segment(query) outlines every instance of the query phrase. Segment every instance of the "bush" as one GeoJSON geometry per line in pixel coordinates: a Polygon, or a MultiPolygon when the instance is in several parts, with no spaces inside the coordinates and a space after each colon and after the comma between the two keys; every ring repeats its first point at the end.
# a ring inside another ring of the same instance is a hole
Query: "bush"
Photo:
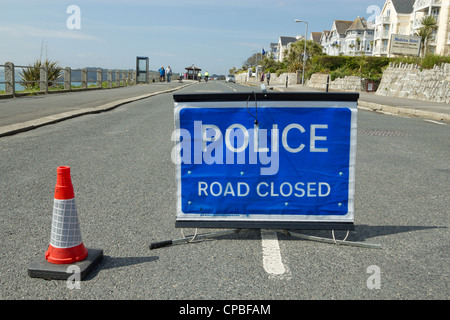
{"type": "Polygon", "coordinates": [[[436,65],[440,65],[444,63],[450,63],[450,56],[443,56],[432,54],[427,54],[422,60],[420,65],[421,65],[422,68],[427,69],[431,69],[436,65]]]}
{"type": "Polygon", "coordinates": [[[354,75],[351,70],[345,66],[333,71],[331,71],[330,74],[330,80],[333,81],[337,78],[345,78],[343,77],[354,75]]]}
{"type": "Polygon", "coordinates": [[[52,62],[46,59],[43,64],[40,60],[36,60],[33,65],[31,65],[23,69],[23,70],[20,74],[21,79],[26,83],[22,84],[28,89],[39,89],[40,74],[40,70],[41,66],[48,66],[48,76],[49,86],[52,86],[55,81],[60,77],[62,73],[62,69],[59,65],[59,62],[52,62]]]}
{"type": "MultiPolygon", "coordinates": [[[[315,73],[321,73],[330,74],[331,81],[337,78],[342,78],[346,76],[359,76],[366,79],[377,82],[381,80],[384,71],[388,66],[390,62],[397,63],[417,64],[426,69],[432,68],[436,65],[440,65],[444,63],[450,63],[450,56],[442,56],[431,54],[427,54],[424,58],[414,57],[398,57],[394,58],[367,56],[330,56],[317,54],[312,56],[307,62],[305,72],[305,78],[310,79],[311,75],[315,73]]],[[[263,61],[264,69],[268,70],[272,73],[276,73],[278,77],[282,73],[289,71],[302,70],[302,68],[299,64],[293,68],[293,64],[288,65],[286,59],[284,63],[270,61],[266,57],[263,61]]]]}
{"type": "Polygon", "coordinates": [[[282,73],[286,73],[287,71],[287,69],[278,69],[276,72],[276,76],[279,77],[282,73]]]}

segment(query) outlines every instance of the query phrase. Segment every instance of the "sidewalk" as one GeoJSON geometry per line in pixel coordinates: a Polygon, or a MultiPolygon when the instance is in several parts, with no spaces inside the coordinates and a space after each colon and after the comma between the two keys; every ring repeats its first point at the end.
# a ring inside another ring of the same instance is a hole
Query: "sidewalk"
{"type": "MultiPolygon", "coordinates": [[[[392,114],[396,114],[404,116],[417,117],[430,120],[450,122],[450,104],[430,102],[426,101],[380,96],[374,93],[364,92],[359,92],[360,96],[358,103],[358,108],[365,110],[392,114]]],[[[269,90],[284,92],[325,92],[325,90],[298,85],[290,85],[287,87],[284,85],[271,85],[265,87],[269,90]]],[[[337,92],[336,90],[330,90],[330,92],[337,92]]]]}
{"type": "Polygon", "coordinates": [[[192,81],[185,80],[182,82],[174,81],[170,83],[162,83],[142,84],[126,87],[112,89],[90,90],[79,92],[54,93],[43,95],[0,99],[0,137],[14,134],[20,132],[27,131],[42,126],[86,114],[98,113],[110,110],[124,104],[143,99],[160,94],[172,92],[181,88],[192,84],[192,81]]]}
{"type": "MultiPolygon", "coordinates": [[[[113,89],[91,90],[81,92],[55,93],[44,95],[0,99],[0,137],[10,135],[29,130],[45,125],[61,121],[85,114],[99,113],[113,109],[121,105],[160,94],[172,92],[186,86],[197,83],[189,80],[185,80],[181,83],[177,81],[169,83],[162,83],[144,84],[113,89]]],[[[414,117],[450,123],[450,105],[417,100],[378,96],[373,93],[359,92],[360,96],[358,103],[358,109],[414,117]]],[[[282,92],[324,92],[325,90],[298,85],[289,85],[286,89],[286,85],[270,85],[266,89],[282,92]]],[[[247,84],[260,88],[259,84],[247,84]]]]}

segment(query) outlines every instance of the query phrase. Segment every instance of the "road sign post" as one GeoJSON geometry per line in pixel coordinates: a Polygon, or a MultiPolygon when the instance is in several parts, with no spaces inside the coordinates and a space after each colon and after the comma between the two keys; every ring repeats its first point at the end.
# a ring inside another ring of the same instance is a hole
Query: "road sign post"
{"type": "Polygon", "coordinates": [[[177,213],[175,226],[179,228],[230,228],[311,229],[354,230],[354,197],[357,107],[358,94],[352,93],[235,93],[231,94],[198,94],[174,95],[175,105],[175,130],[172,138],[176,143],[171,156],[176,165],[177,187],[177,213]]]}

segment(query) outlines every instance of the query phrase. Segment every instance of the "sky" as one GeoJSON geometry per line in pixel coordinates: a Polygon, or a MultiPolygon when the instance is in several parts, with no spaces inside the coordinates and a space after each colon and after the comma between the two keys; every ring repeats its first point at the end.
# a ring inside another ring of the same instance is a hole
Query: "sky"
{"type": "Polygon", "coordinates": [[[193,64],[212,74],[227,74],[232,67],[240,67],[254,53],[269,49],[271,43],[277,43],[280,36],[305,35],[306,23],[295,23],[295,19],[308,21],[308,37],[311,32],[320,32],[330,29],[334,20],[354,20],[359,16],[371,21],[382,10],[385,0],[157,0],[38,0],[0,0],[0,65],[10,61],[17,65],[29,65],[41,57],[60,62],[60,66],[73,68],[94,67],[109,69],[135,69],[137,56],[149,57],[150,70],[157,70],[162,66],[171,66],[173,72],[185,72],[185,68],[193,64]],[[80,10],[71,10],[73,5],[80,10]]]}

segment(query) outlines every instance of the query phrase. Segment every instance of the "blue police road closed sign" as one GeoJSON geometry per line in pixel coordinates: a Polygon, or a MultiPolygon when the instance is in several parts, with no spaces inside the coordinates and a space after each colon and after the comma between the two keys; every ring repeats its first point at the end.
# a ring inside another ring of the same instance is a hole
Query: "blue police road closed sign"
{"type": "Polygon", "coordinates": [[[277,228],[352,229],[354,218],[354,197],[357,107],[358,94],[336,93],[237,93],[231,94],[207,94],[175,95],[175,130],[172,136],[175,145],[172,151],[172,159],[176,163],[177,185],[177,227],[206,227],[277,228]]]}

